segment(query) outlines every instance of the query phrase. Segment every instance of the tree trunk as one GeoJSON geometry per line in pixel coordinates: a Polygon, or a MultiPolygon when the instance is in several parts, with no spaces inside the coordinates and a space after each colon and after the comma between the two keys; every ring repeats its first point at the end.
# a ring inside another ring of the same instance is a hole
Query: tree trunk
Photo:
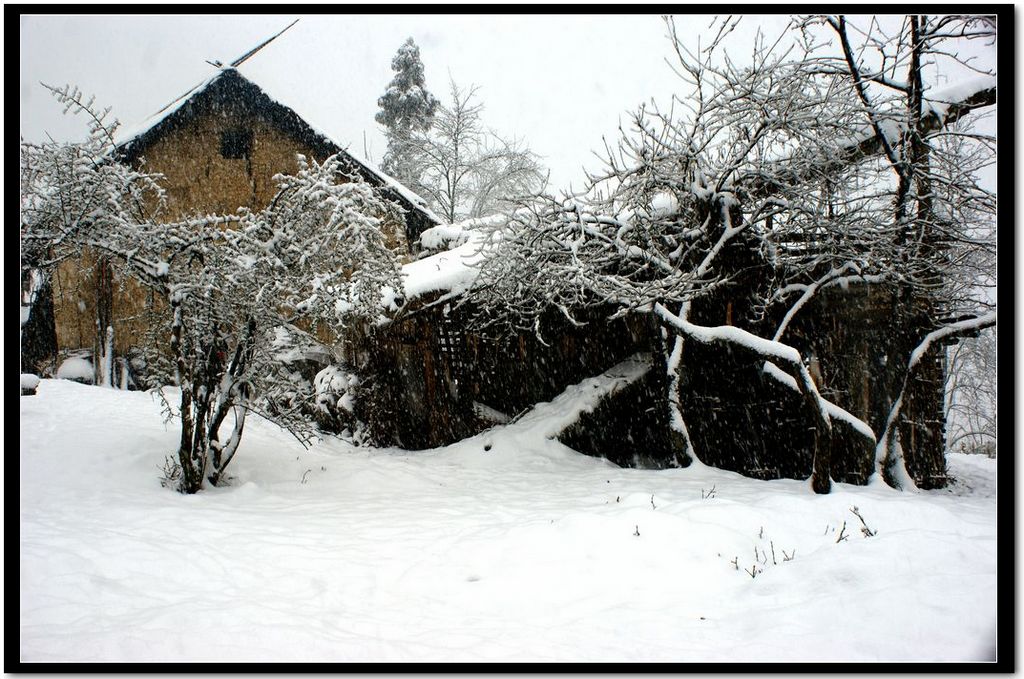
{"type": "Polygon", "coordinates": [[[909,387],[923,359],[938,341],[977,333],[982,330],[996,325],[997,319],[996,313],[992,312],[983,316],[951,324],[933,331],[924,337],[915,349],[911,352],[901,386],[887,418],[883,432],[878,440],[876,451],[875,475],[880,476],[890,485],[896,487],[913,486],[914,482],[906,470],[901,446],[898,440],[899,434],[899,424],[909,387]]]}
{"type": "Polygon", "coordinates": [[[114,386],[113,371],[114,332],[113,323],[113,270],[107,257],[100,256],[96,262],[94,274],[94,285],[96,297],[96,334],[94,342],[94,385],[110,387],[114,386]]]}
{"type": "MultiPolygon", "coordinates": [[[[26,322],[21,327],[20,345],[21,349],[21,372],[26,373],[41,374],[54,373],[56,368],[57,344],[52,289],[49,276],[45,276],[38,288],[30,292],[26,287],[34,284],[30,281],[22,281],[23,301],[28,302],[29,316],[26,322]],[[29,298],[24,300],[26,291],[29,298]]],[[[44,275],[40,270],[25,270],[23,276],[44,275]]]]}
{"type": "Polygon", "coordinates": [[[831,488],[830,471],[831,436],[832,429],[830,416],[807,368],[803,364],[797,351],[793,348],[780,343],[755,336],[744,330],[730,326],[726,328],[694,325],[683,317],[675,315],[660,304],[655,304],[654,314],[672,334],[706,344],[713,344],[735,353],[744,354],[757,361],[769,361],[794,378],[807,407],[809,417],[814,421],[814,444],[811,486],[815,493],[829,493],[831,488]]]}
{"type": "Polygon", "coordinates": [[[194,445],[194,433],[196,426],[193,409],[192,377],[188,371],[184,353],[186,349],[183,340],[184,327],[180,300],[172,297],[170,305],[173,313],[171,348],[175,360],[178,382],[181,392],[180,408],[181,430],[178,457],[182,472],[182,477],[179,489],[181,493],[192,494],[201,489],[204,477],[205,455],[197,455],[194,445]]]}

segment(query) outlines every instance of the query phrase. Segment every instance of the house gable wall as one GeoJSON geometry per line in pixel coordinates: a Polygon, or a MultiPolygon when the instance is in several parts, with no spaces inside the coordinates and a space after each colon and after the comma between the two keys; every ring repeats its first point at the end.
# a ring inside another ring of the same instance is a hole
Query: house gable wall
{"type": "MultiPolygon", "coordinates": [[[[244,99],[234,105],[228,96],[205,102],[202,110],[182,123],[176,124],[132,153],[131,162],[146,172],[163,175],[160,183],[166,191],[166,207],[161,218],[167,222],[198,214],[232,214],[242,207],[257,210],[267,207],[276,195],[275,174],[294,174],[298,169],[297,153],[322,162],[334,149],[324,146],[316,148],[275,126],[272,121],[252,110],[252,102],[244,99]],[[222,134],[239,130],[251,132],[251,146],[248,154],[239,158],[226,158],[221,154],[222,134]]],[[[61,262],[53,278],[53,300],[58,349],[92,348],[95,339],[96,286],[93,281],[95,258],[91,253],[83,253],[83,258],[61,262]]],[[[113,300],[115,352],[123,356],[151,326],[152,321],[144,316],[154,301],[151,294],[132,279],[117,278],[114,285],[113,300]]],[[[388,245],[405,255],[409,252],[402,223],[388,222],[384,228],[388,245]]],[[[332,341],[323,332],[322,341],[332,341]]]]}
{"type": "Polygon", "coordinates": [[[149,146],[143,154],[145,171],[164,175],[161,183],[167,192],[166,220],[173,220],[197,213],[231,214],[241,207],[257,210],[265,208],[273,198],[277,188],[272,178],[279,173],[294,174],[298,169],[296,154],[301,154],[319,161],[324,159],[304,144],[288,137],[251,113],[225,111],[224,115],[210,113],[194,118],[190,125],[172,130],[149,146]],[[222,135],[239,130],[251,132],[251,150],[247,157],[226,158],[221,155],[222,135]]]}

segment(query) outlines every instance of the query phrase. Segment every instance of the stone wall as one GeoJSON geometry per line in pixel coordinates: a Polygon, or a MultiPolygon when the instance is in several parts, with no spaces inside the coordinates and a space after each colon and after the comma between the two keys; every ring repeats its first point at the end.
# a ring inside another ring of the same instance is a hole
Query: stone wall
{"type": "MultiPolygon", "coordinates": [[[[273,177],[279,173],[295,173],[298,168],[296,153],[321,160],[309,146],[278,130],[251,112],[224,110],[219,113],[204,113],[162,135],[142,153],[144,171],[162,174],[161,184],[166,191],[167,205],[162,217],[163,221],[172,221],[194,214],[232,214],[242,207],[257,211],[268,206],[277,191],[273,177]],[[242,154],[226,135],[239,134],[244,138],[251,134],[248,152],[242,154]],[[221,147],[228,141],[227,154],[241,157],[225,157],[221,147]]],[[[58,347],[62,350],[92,347],[95,339],[96,295],[94,280],[96,259],[94,253],[84,252],[81,258],[64,262],[58,267],[53,280],[53,302],[58,347]]],[[[114,288],[115,351],[123,356],[149,327],[146,311],[163,309],[163,300],[154,300],[152,293],[130,279],[116,277],[114,288]]],[[[402,225],[391,222],[386,229],[389,245],[408,254],[402,225]]]]}

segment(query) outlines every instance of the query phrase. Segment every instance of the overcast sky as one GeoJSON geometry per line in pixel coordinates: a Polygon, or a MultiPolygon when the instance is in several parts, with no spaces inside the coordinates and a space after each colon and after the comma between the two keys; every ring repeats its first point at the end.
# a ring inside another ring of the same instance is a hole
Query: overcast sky
{"type": "MultiPolygon", "coordinates": [[[[656,14],[607,16],[369,15],[332,16],[324,15],[85,17],[22,17],[20,48],[21,133],[26,139],[39,140],[46,131],[59,140],[85,136],[82,118],[64,120],[59,107],[38,83],[77,85],[126,125],[136,125],[214,71],[204,60],[229,62],[299,17],[299,23],[239,68],[244,74],[334,139],[365,157],[363,135],[372,161],[379,165],[386,144],[375,120],[378,99],[391,79],[390,61],[400,44],[410,35],[420,47],[428,89],[447,102],[449,75],[462,85],[478,84],[486,124],[503,134],[523,138],[552,170],[552,184],[558,188],[582,179],[581,164],[593,165],[591,151],[600,147],[602,134],[615,137],[620,116],[654,96],[664,101],[680,84],[664,61],[671,51],[662,19],[656,14]]],[[[689,17],[683,21],[706,25],[709,19],[689,17]]]]}
{"type": "MultiPolygon", "coordinates": [[[[338,142],[379,165],[386,143],[374,118],[378,99],[391,79],[390,61],[397,48],[410,35],[420,47],[428,89],[447,102],[449,75],[461,85],[478,84],[486,124],[504,135],[521,137],[552,170],[551,184],[555,189],[582,183],[581,165],[597,168],[592,151],[601,147],[602,134],[614,139],[620,119],[652,97],[663,103],[682,86],[665,61],[671,52],[662,18],[652,15],[560,15],[550,16],[440,15],[22,16],[20,22],[20,130],[27,140],[40,140],[47,133],[60,140],[84,137],[84,120],[62,116],[61,109],[39,83],[76,85],[131,128],[214,72],[205,60],[229,62],[299,17],[299,23],[240,67],[242,73],[338,142]]],[[[789,20],[788,15],[745,18],[744,31],[734,37],[739,50],[758,24],[774,36],[789,20]]],[[[676,19],[681,33],[695,36],[708,27],[711,17],[687,16],[676,19]]]]}

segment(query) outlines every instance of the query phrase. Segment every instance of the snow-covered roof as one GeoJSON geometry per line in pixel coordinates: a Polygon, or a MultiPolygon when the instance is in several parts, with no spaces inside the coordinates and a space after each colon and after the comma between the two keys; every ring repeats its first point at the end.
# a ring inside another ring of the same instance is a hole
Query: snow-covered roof
{"type": "Polygon", "coordinates": [[[397,292],[389,287],[383,291],[381,302],[383,310],[394,312],[407,303],[435,293],[443,297],[457,297],[473,287],[480,272],[480,267],[487,255],[487,250],[501,235],[500,229],[506,218],[500,215],[466,220],[454,224],[437,226],[424,231],[421,236],[421,244],[428,250],[441,250],[436,253],[404,265],[402,271],[404,298],[400,300],[397,292]]]}
{"type": "Polygon", "coordinates": [[[261,110],[282,127],[286,128],[296,136],[329,153],[343,153],[367,179],[385,187],[398,196],[409,207],[414,208],[435,225],[445,222],[431,211],[424,199],[364,159],[358,156],[313,125],[293,109],[272,98],[265,90],[234,68],[228,67],[218,70],[214,75],[201,82],[137,125],[119,128],[115,135],[115,141],[120,152],[129,157],[139,155],[154,139],[190,116],[190,107],[205,94],[214,92],[215,88],[235,86],[245,90],[251,99],[263,99],[261,110]]]}
{"type": "Polygon", "coordinates": [[[425,248],[430,249],[447,246],[445,250],[403,266],[403,285],[408,299],[416,299],[431,292],[440,292],[458,295],[471,288],[479,272],[479,266],[483,262],[489,237],[493,232],[485,228],[500,225],[502,216],[482,219],[468,220],[452,225],[441,225],[422,232],[421,242],[425,248]]]}
{"type": "Polygon", "coordinates": [[[212,76],[196,85],[169,103],[152,115],[134,126],[120,125],[114,133],[114,140],[117,147],[122,148],[128,147],[136,143],[150,131],[160,126],[194,96],[202,92],[213,82],[223,75],[223,71],[219,71],[212,76]]]}

